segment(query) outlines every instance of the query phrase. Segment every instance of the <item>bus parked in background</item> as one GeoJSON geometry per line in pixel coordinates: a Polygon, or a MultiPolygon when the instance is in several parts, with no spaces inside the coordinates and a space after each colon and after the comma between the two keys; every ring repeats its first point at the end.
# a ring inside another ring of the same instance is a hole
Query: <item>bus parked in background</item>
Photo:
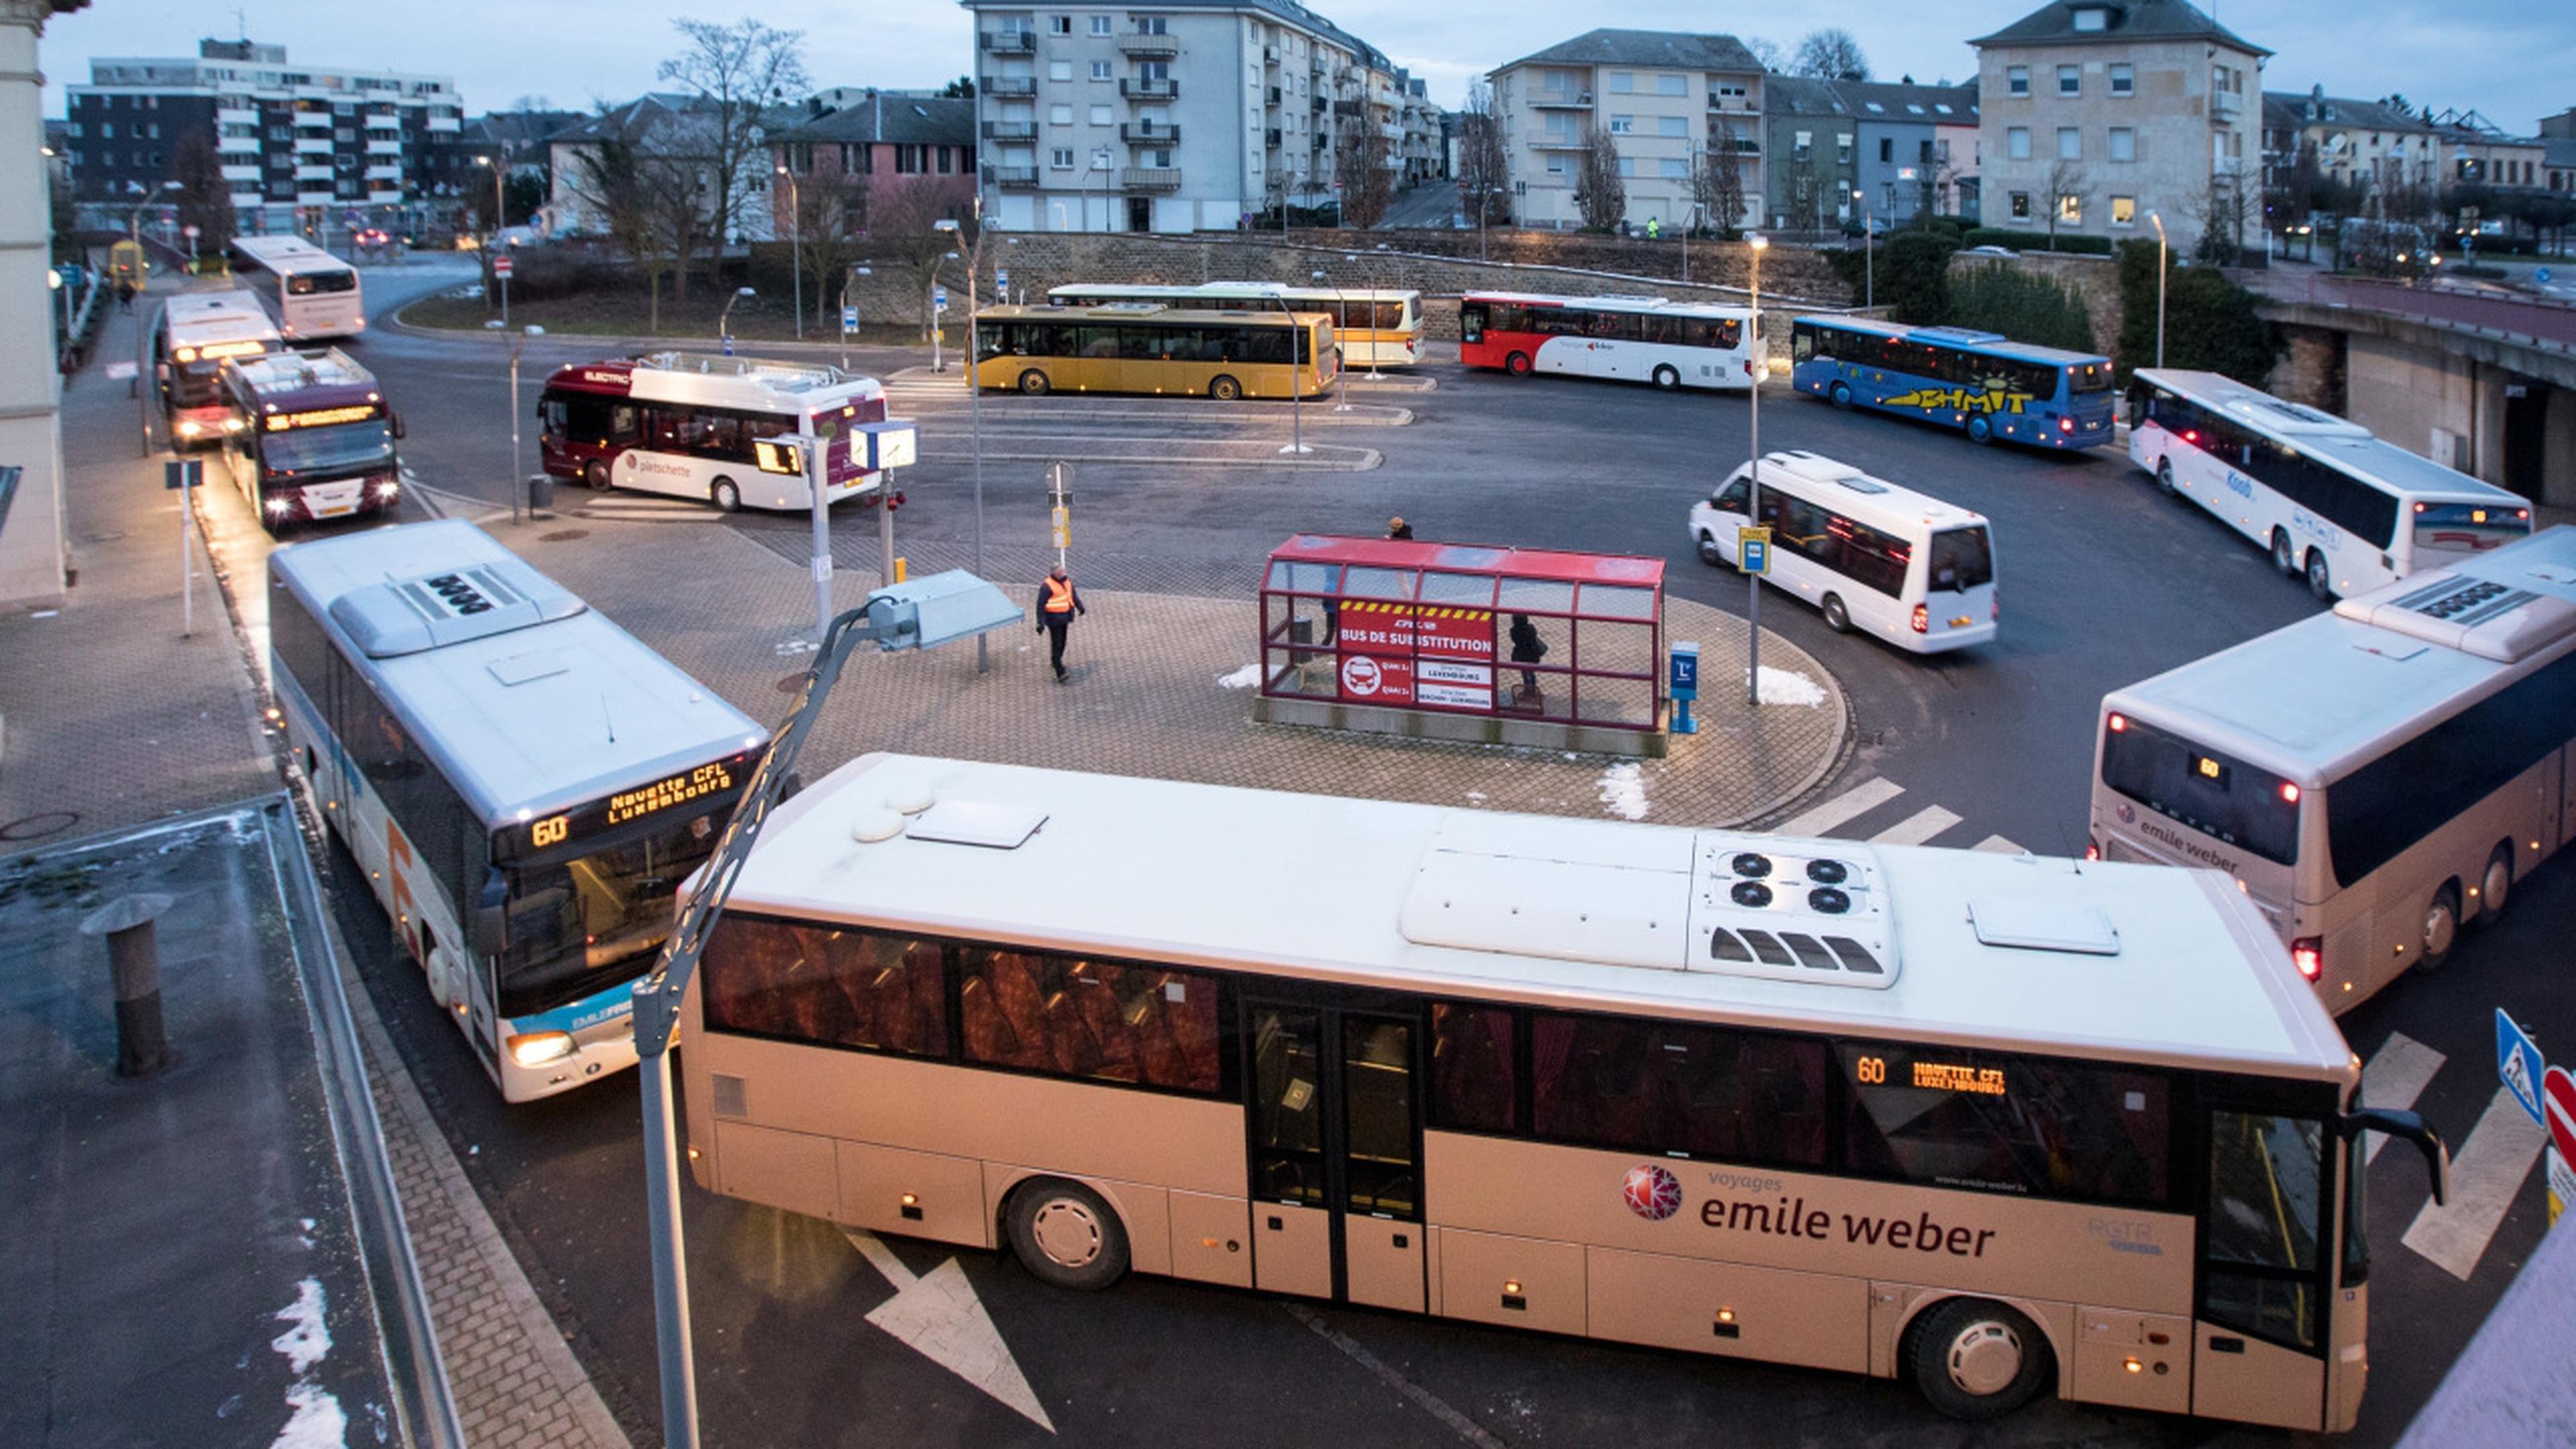
{"type": "Polygon", "coordinates": [[[297,343],[359,336],[367,327],[358,272],[353,266],[299,235],[237,236],[232,243],[235,278],[256,293],[286,341],[297,343]]]}
{"type": "Polygon", "coordinates": [[[2113,368],[2106,357],[2011,342],[1999,334],[1948,327],[1912,327],[1858,316],[1799,316],[1792,326],[1792,386],[1846,408],[1861,406],[1957,428],[1978,444],[1998,439],[2051,448],[2101,447],[2114,441],[2113,368]]]}
{"type": "Polygon", "coordinates": [[[223,434],[226,462],[245,500],[271,534],[281,534],[294,524],[391,512],[401,496],[396,443],[403,431],[371,372],[337,348],[310,352],[280,352],[227,360],[221,381],[233,417],[223,434]]]}
{"type": "Polygon", "coordinates": [[[2319,601],[2371,591],[2423,568],[2446,564],[2530,534],[2533,520],[2527,500],[2372,436],[2366,428],[2313,408],[2271,396],[2218,373],[2141,368],[2134,376],[2130,457],[2167,492],[2189,496],[2232,528],[2267,548],[2278,571],[2304,580],[2319,601]]]}
{"type": "Polygon", "coordinates": [[[1049,289],[1048,302],[1062,306],[1093,306],[1116,302],[1151,302],[1179,310],[1248,310],[1280,305],[1293,312],[1322,314],[1332,319],[1335,339],[1345,368],[1411,367],[1421,358],[1420,292],[1408,290],[1348,289],[1249,282],[1211,282],[1193,286],[1070,284],[1049,289]]]}
{"type": "Polygon", "coordinates": [[[870,754],[779,806],[739,874],[681,1009],[688,1163],[700,1187],[866,1230],[1011,1251],[1044,1283],[1103,1290],[1131,1270],[1415,1315],[1910,1380],[1945,1414],[1986,1419],[2040,1396],[2332,1432],[2354,1424],[2367,1367],[2362,1127],[2392,1127],[2440,1161],[2440,1144],[2410,1116],[2358,1113],[2359,1063],[2242,892],[2220,874],[1569,819],[870,754]],[[1283,871],[1334,909],[1280,910],[1283,871]]]}
{"type": "Polygon", "coordinates": [[[248,292],[234,291],[180,293],[165,304],[153,342],[154,365],[169,433],[175,446],[186,449],[220,442],[227,426],[239,421],[223,384],[222,369],[225,360],[259,356],[277,346],[281,339],[256,297],[248,292]]]}
{"type": "Polygon", "coordinates": [[[1750,389],[1753,352],[1749,342],[1750,311],[1742,308],[1673,302],[1659,297],[1577,297],[1469,291],[1461,299],[1461,361],[1465,366],[1501,370],[1513,376],[1550,373],[1652,383],[1659,388],[1750,389]]]}
{"type": "Polygon", "coordinates": [[[1116,302],[1095,307],[995,306],[979,312],[975,386],[1039,395],[1051,392],[1115,392],[1208,397],[1214,399],[1313,397],[1327,391],[1337,373],[1335,332],[1330,319],[1320,314],[1166,306],[1158,302],[1116,302]]]}
{"type": "Polygon", "coordinates": [[[532,1101],[634,1065],[629,990],[670,932],[676,886],[708,857],[767,739],[765,730],[470,524],[439,520],[281,547],[270,554],[270,666],[290,748],[325,819],[367,875],[398,936],[508,1102],[532,1101]]]}
{"type": "Polygon", "coordinates": [[[756,442],[789,433],[818,438],[826,504],[876,490],[881,478],[865,470],[865,450],[854,451],[852,424],[885,420],[885,395],[879,382],[822,364],[676,352],[566,366],[549,377],[539,400],[541,463],[548,475],[585,481],[592,489],[625,488],[705,501],[728,513],[742,507],[809,509],[813,493],[802,476],[762,473],[755,462],[756,442]]]}
{"type": "Polygon", "coordinates": [[[1759,519],[1749,517],[1751,464],[1740,465],[1724,484],[1690,509],[1689,526],[1701,561],[1713,565],[1737,560],[1739,530],[1756,521],[1770,530],[1772,556],[1765,581],[1818,607],[1836,633],[1859,628],[1900,648],[1919,653],[1939,652],[1992,641],[1998,629],[1999,609],[1991,528],[1984,516],[1879,479],[1851,466],[1803,450],[1766,454],[1760,474],[1759,519]]]}
{"type": "Polygon", "coordinates": [[[2462,929],[2499,919],[2518,884],[2576,830],[2576,528],[2555,528],[2338,603],[2333,610],[2109,694],[2102,702],[2090,815],[2091,850],[2107,859],[2210,866],[2233,874],[2287,942],[2300,969],[2337,1012],[2366,999],[2408,968],[2435,969],[2450,955],[2462,929]]]}

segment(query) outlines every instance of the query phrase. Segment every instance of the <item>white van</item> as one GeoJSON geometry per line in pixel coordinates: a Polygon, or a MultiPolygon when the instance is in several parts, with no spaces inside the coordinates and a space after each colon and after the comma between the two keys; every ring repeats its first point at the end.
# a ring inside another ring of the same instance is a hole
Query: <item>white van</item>
{"type": "MultiPolygon", "coordinates": [[[[1771,529],[1769,583],[1815,604],[1837,633],[1859,628],[1909,652],[1939,652],[1986,642],[1996,636],[1998,613],[1991,528],[1985,517],[1873,477],[1854,467],[1802,450],[1765,454],[1761,469],[1760,521],[1771,529]]],[[[1748,524],[1749,462],[1689,511],[1689,528],[1701,559],[1712,565],[1736,561],[1738,531],[1748,524]]]]}

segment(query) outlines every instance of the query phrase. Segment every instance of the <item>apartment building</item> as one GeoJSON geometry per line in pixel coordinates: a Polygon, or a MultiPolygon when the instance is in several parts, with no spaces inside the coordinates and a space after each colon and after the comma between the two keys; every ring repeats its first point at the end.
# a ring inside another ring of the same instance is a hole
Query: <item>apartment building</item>
{"type": "Polygon", "coordinates": [[[2237,36],[2185,0],[2055,0],[2001,30],[1970,42],[1980,53],[1982,221],[1993,228],[2057,231],[2110,236],[2151,235],[2157,218],[2176,247],[2191,250],[2210,226],[2233,233],[2237,246],[2262,249],[2259,180],[2262,67],[2272,53],[2237,36]]]}
{"type": "Polygon", "coordinates": [[[299,208],[324,207],[344,211],[409,206],[461,182],[452,143],[462,127],[462,103],[451,77],[292,64],[283,45],[206,39],[194,58],[103,58],[92,61],[90,83],[66,87],[69,158],[77,195],[95,201],[154,191],[172,177],[181,143],[191,135],[212,136],[242,231],[277,231],[294,226],[299,208]]]}
{"type": "Polygon", "coordinates": [[[1763,199],[1769,228],[1790,232],[1828,232],[1873,223],[1884,230],[1922,214],[1959,215],[1960,182],[1975,175],[1978,87],[1832,81],[1775,75],[1769,79],[1763,124],[1771,188],[1763,199]]]}
{"type": "Polygon", "coordinates": [[[1762,115],[1767,86],[1778,83],[1736,38],[1728,35],[1598,29],[1499,67],[1488,76],[1511,170],[1514,214],[1524,226],[1570,228],[1584,224],[1576,192],[1581,155],[1595,127],[1607,132],[1616,146],[1629,226],[1680,226],[1702,194],[1693,179],[1706,166],[1733,165],[1742,204],[1736,216],[1707,219],[1704,225],[1759,225],[1765,188],[1762,115]]]}
{"type": "Polygon", "coordinates": [[[1438,120],[1405,72],[1372,47],[1291,0],[1159,0],[1151,9],[1055,10],[1002,0],[960,0],[975,16],[979,174],[987,221],[1003,230],[1182,231],[1236,228],[1269,207],[1324,207],[1338,197],[1337,157],[1346,135],[1402,179],[1434,154],[1438,120]]]}
{"type": "Polygon", "coordinates": [[[2509,135],[2473,111],[2419,112],[2380,101],[2328,96],[2319,85],[2306,92],[2264,92],[2263,161],[2266,186],[2285,185],[2305,154],[2313,157],[2319,179],[2358,187],[2363,209],[2425,209],[2437,204],[2445,186],[2473,182],[2504,189],[2549,189],[2547,140],[2509,135]]]}
{"type": "MultiPolygon", "coordinates": [[[[920,197],[922,206],[898,206],[890,215],[909,220],[919,216],[963,216],[976,186],[976,101],[921,92],[839,88],[809,100],[807,120],[768,132],[775,165],[785,168],[801,190],[780,185],[771,189],[771,235],[784,238],[795,233],[792,205],[800,195],[810,202],[819,187],[837,187],[847,232],[865,234],[871,209],[881,212],[898,197],[920,197]]],[[[810,204],[806,212],[810,224],[816,213],[810,204]]]]}

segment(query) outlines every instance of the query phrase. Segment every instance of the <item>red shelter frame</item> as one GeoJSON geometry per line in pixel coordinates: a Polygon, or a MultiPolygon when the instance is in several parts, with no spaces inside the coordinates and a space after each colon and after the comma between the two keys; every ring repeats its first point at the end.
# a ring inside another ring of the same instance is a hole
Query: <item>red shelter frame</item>
{"type": "Polygon", "coordinates": [[[1261,586],[1261,689],[1264,696],[1651,732],[1663,728],[1663,560],[1638,556],[1578,553],[1484,545],[1300,534],[1270,553],[1261,586]]]}

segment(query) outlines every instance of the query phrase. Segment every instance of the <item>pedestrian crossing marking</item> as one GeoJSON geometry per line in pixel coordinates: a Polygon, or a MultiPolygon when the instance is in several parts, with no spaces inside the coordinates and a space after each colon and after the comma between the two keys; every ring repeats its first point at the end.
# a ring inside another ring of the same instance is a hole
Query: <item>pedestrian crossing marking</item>
{"type": "Polygon", "coordinates": [[[2403,1244],[2465,1283],[2522,1186],[2548,1137],[2510,1090],[2500,1085],[2465,1142],[2451,1159],[2449,1204],[2425,1203],[2402,1239],[2403,1244]]]}
{"type": "Polygon", "coordinates": [[[1945,808],[1936,805],[1927,807],[1895,825],[1870,837],[1871,843],[1906,846],[1923,844],[1960,822],[1961,817],[1945,808]]]}
{"type": "MultiPolygon", "coordinates": [[[[2428,1083],[2446,1061],[2445,1055],[2403,1034],[2393,1031],[2364,1067],[2360,1099],[2365,1107],[2410,1110],[2428,1083]]],[[[2365,1163],[2373,1162],[2388,1140],[2386,1133],[2366,1132],[2365,1163]]]]}
{"type": "Polygon", "coordinates": [[[1883,778],[1873,778],[1782,823],[1776,828],[1778,833],[1793,836],[1821,836],[1836,827],[1902,794],[1904,789],[1883,778]]]}

